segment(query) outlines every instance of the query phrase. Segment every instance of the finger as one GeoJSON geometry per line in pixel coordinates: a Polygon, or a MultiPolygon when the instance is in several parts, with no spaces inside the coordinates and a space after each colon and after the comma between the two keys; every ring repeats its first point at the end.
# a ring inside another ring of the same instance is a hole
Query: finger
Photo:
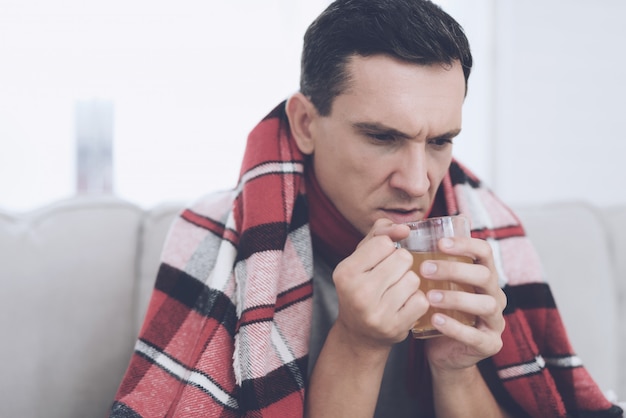
{"type": "Polygon", "coordinates": [[[406,331],[411,328],[415,321],[426,313],[429,307],[429,304],[423,292],[419,290],[419,278],[414,272],[409,270],[398,280],[390,287],[386,291],[381,298],[380,306],[386,306],[388,311],[396,318],[390,322],[399,326],[401,331],[406,331]]]}
{"type": "Polygon", "coordinates": [[[410,233],[410,229],[408,225],[402,224],[393,224],[391,225],[387,225],[382,228],[378,229],[374,231],[374,235],[386,235],[390,237],[394,241],[399,241],[407,237],[410,233]]]}
{"type": "Polygon", "coordinates": [[[441,312],[434,314],[431,320],[432,324],[443,334],[471,346],[479,346],[483,343],[484,339],[491,339],[500,340],[505,327],[505,320],[494,299],[484,295],[472,295],[461,292],[444,292],[443,299],[434,296],[434,299],[432,294],[426,295],[431,305],[443,309],[450,309],[467,313],[476,317],[476,323],[474,326],[465,324],[454,318],[446,314],[441,312]],[[474,303],[459,303],[454,301],[455,296],[464,299],[474,299],[474,303]]]}
{"type": "Polygon", "coordinates": [[[454,319],[442,313],[435,313],[432,318],[432,325],[444,335],[460,342],[468,346],[481,357],[490,356],[499,352],[502,346],[501,332],[493,330],[481,328],[477,328],[465,325],[454,319]]]}
{"type": "MultiPolygon", "coordinates": [[[[375,268],[370,271],[373,280],[375,280],[379,283],[383,292],[382,294],[390,289],[399,281],[403,278],[413,265],[413,258],[409,251],[402,249],[397,249],[378,264],[375,268]]],[[[419,286],[419,278],[417,281],[417,286],[419,286]]],[[[417,275],[413,273],[415,276],[417,279],[417,275]]]]}
{"type": "Polygon", "coordinates": [[[380,263],[396,251],[397,249],[393,241],[386,235],[373,236],[368,239],[364,239],[357,249],[353,254],[342,261],[337,267],[336,272],[342,274],[344,273],[350,276],[358,275],[373,269],[380,263]]]}
{"type": "Polygon", "coordinates": [[[360,243],[357,247],[362,245],[373,237],[380,236],[384,235],[389,236],[392,241],[398,241],[407,237],[411,229],[407,225],[401,224],[394,224],[391,220],[384,218],[379,218],[374,224],[368,233],[360,243]]]}
{"type": "MultiPolygon", "coordinates": [[[[423,263],[420,267],[420,274],[425,278],[436,280],[450,280],[462,284],[473,287],[476,293],[483,293],[492,295],[497,297],[501,302],[506,303],[502,296],[497,274],[493,262],[486,264],[459,262],[468,260],[457,259],[452,261],[448,260],[429,260],[423,263]]],[[[455,241],[455,250],[460,254],[448,254],[451,256],[463,257],[463,248],[458,248],[455,241]]]]}
{"type": "Polygon", "coordinates": [[[423,292],[418,289],[418,290],[406,297],[408,293],[404,293],[404,302],[397,311],[398,322],[402,325],[404,330],[408,330],[412,328],[416,320],[420,318],[428,311],[429,305],[428,301],[423,292]]]}
{"type": "Polygon", "coordinates": [[[482,294],[471,294],[466,292],[454,291],[441,291],[435,290],[428,292],[427,297],[431,306],[438,308],[463,312],[477,317],[478,322],[477,327],[480,328],[482,326],[500,333],[504,330],[505,324],[502,313],[505,306],[500,304],[496,297],[482,294]]]}
{"type": "Polygon", "coordinates": [[[469,257],[474,260],[474,264],[481,264],[486,266],[491,269],[495,266],[493,258],[493,251],[491,246],[488,241],[481,239],[466,237],[450,237],[439,240],[438,245],[439,250],[448,254],[460,255],[469,257]]]}
{"type": "MultiPolygon", "coordinates": [[[[395,307],[395,311],[399,311],[406,304],[408,299],[412,297],[413,294],[419,291],[420,280],[416,273],[410,270],[405,270],[399,277],[399,278],[389,285],[385,289],[381,296],[381,303],[386,305],[395,307]]],[[[426,301],[425,295],[422,300],[426,301]]],[[[425,306],[428,306],[427,301],[425,306]]]]}
{"type": "Polygon", "coordinates": [[[458,283],[482,289],[489,287],[493,287],[493,282],[497,283],[492,272],[485,265],[473,264],[465,262],[460,259],[427,260],[423,262],[420,267],[420,275],[425,278],[435,280],[449,280],[458,283]]]}
{"type": "Polygon", "coordinates": [[[357,248],[367,242],[371,239],[376,236],[383,235],[388,235],[384,232],[391,228],[394,223],[390,220],[385,218],[381,218],[376,220],[374,224],[370,230],[357,247],[357,248]]]}

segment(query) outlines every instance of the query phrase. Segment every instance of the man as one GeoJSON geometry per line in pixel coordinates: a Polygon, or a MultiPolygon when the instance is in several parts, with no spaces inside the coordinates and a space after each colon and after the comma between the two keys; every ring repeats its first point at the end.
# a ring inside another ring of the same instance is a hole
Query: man
{"type": "Polygon", "coordinates": [[[574,357],[535,256],[513,214],[452,157],[452,142],[461,130],[461,112],[472,62],[467,41],[458,23],[431,2],[418,0],[337,0],[311,26],[305,36],[300,90],[268,115],[250,135],[237,189],[205,198],[183,212],[170,231],[154,293],[135,352],[112,409],[112,416],[238,416],[381,417],[622,416],[622,411],[604,398],[583,367],[575,367],[574,357]],[[477,294],[448,291],[421,293],[410,255],[393,244],[409,234],[404,222],[458,212],[472,218],[473,238],[440,241],[441,251],[473,258],[474,265],[439,260],[424,263],[419,274],[430,279],[447,279],[473,286],[477,294]],[[421,342],[407,338],[410,327],[431,306],[454,309],[477,315],[476,327],[466,326],[442,314],[433,316],[433,324],[444,336],[421,342]]]}

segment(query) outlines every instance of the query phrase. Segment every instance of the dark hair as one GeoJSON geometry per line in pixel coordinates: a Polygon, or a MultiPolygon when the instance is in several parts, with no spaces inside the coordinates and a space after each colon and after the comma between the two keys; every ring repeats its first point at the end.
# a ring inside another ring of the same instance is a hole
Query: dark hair
{"type": "Polygon", "coordinates": [[[472,64],[472,57],[468,41],[461,26],[438,6],[427,0],[336,0],[309,26],[305,34],[301,65],[300,91],[311,100],[319,113],[324,116],[330,113],[334,98],[344,92],[349,82],[345,66],[353,55],[367,56],[383,54],[421,65],[441,64],[450,65],[457,60],[461,63],[465,78],[466,88],[472,64]]]}

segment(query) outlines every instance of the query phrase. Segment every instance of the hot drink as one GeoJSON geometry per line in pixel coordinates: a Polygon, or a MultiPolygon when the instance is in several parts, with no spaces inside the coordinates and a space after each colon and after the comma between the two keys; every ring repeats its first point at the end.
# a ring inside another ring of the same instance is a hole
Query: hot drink
{"type": "MultiPolygon", "coordinates": [[[[475,316],[463,312],[453,311],[430,307],[426,313],[413,324],[412,333],[414,338],[428,338],[441,335],[433,326],[431,322],[432,315],[439,312],[457,320],[464,324],[473,326],[476,320],[475,316]]],[[[419,276],[419,269],[422,262],[426,260],[448,260],[469,263],[473,263],[472,259],[468,257],[451,255],[439,252],[418,252],[410,251],[414,258],[412,270],[419,276]]],[[[450,281],[432,280],[425,279],[420,276],[420,288],[425,294],[429,291],[434,289],[445,290],[456,290],[474,293],[474,289],[470,286],[455,283],[450,281]]]]}

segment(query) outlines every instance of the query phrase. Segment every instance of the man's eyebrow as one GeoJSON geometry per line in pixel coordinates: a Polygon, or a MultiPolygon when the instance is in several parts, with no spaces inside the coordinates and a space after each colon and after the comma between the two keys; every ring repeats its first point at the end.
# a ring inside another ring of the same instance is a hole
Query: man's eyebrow
{"type": "MultiPolygon", "coordinates": [[[[367,131],[372,132],[389,134],[399,138],[411,139],[413,136],[406,133],[398,130],[394,128],[389,127],[383,124],[374,122],[356,122],[351,125],[356,129],[362,131],[367,131]]],[[[436,136],[428,139],[434,140],[441,139],[451,139],[459,135],[462,129],[458,128],[442,134],[436,136]]]]}
{"type": "Polygon", "coordinates": [[[431,140],[446,139],[452,139],[459,135],[461,131],[460,127],[459,129],[455,129],[437,136],[430,138],[431,140]]]}
{"type": "Polygon", "coordinates": [[[395,136],[396,137],[409,139],[413,137],[406,133],[379,123],[371,122],[356,122],[351,125],[356,129],[362,131],[366,131],[379,133],[383,133],[395,136]]]}

